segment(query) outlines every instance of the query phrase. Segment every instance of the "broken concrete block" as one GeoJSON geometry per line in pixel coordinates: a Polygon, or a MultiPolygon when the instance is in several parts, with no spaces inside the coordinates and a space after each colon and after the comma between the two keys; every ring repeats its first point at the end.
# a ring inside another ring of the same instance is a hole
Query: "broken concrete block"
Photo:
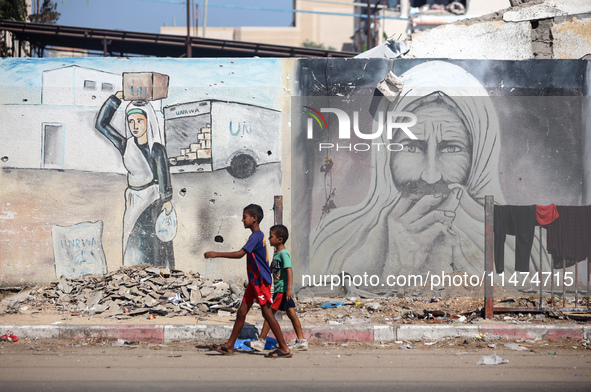
{"type": "Polygon", "coordinates": [[[200,293],[199,289],[193,289],[191,290],[190,291],[190,303],[193,305],[197,305],[202,298],[201,291],[200,293]]]}
{"type": "Polygon", "coordinates": [[[215,284],[214,285],[217,290],[225,290],[230,288],[231,287],[227,284],[223,282],[219,282],[215,284]]]}
{"type": "Polygon", "coordinates": [[[58,288],[62,293],[66,294],[70,294],[72,291],[73,290],[72,286],[69,285],[66,279],[67,278],[62,277],[59,282],[58,284],[58,288]]]}
{"type": "Polygon", "coordinates": [[[390,102],[394,102],[402,90],[404,84],[402,80],[391,71],[378,83],[377,88],[390,102]]]}
{"type": "Polygon", "coordinates": [[[214,288],[205,286],[207,287],[203,287],[200,289],[201,295],[202,297],[206,298],[210,296],[215,290],[214,288]]]}

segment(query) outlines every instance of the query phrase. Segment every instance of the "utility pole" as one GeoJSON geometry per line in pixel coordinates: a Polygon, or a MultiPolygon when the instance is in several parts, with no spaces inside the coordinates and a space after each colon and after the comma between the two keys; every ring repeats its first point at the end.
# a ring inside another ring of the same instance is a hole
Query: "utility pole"
{"type": "Polygon", "coordinates": [[[198,3],[195,7],[195,37],[199,36],[199,5],[198,3]]]}
{"type": "Polygon", "coordinates": [[[366,25],[366,43],[367,49],[365,50],[368,50],[372,48],[371,43],[371,0],[367,0],[366,25]]]}
{"type": "Polygon", "coordinates": [[[403,18],[409,18],[410,16],[410,0],[401,0],[400,3],[401,14],[400,17],[403,18]]]}
{"type": "Polygon", "coordinates": [[[204,11],[203,28],[203,36],[205,39],[206,35],[207,15],[208,1],[209,0],[205,0],[204,7],[204,11]]]}
{"type": "Polygon", "coordinates": [[[187,45],[186,54],[187,58],[191,58],[192,57],[191,48],[191,36],[190,32],[191,20],[191,11],[190,0],[186,0],[186,4],[187,10],[186,8],[187,18],[187,32],[186,47],[187,45]]]}

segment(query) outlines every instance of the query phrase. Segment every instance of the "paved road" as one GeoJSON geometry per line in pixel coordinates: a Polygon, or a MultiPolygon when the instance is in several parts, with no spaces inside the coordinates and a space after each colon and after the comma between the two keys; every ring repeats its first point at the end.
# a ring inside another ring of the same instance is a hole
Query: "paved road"
{"type": "Polygon", "coordinates": [[[112,342],[103,345],[66,341],[51,343],[41,341],[37,343],[4,343],[0,345],[0,391],[194,391],[198,390],[219,391],[233,389],[244,391],[300,391],[384,391],[388,390],[417,391],[433,390],[442,391],[495,391],[499,390],[528,391],[591,391],[591,350],[558,349],[542,346],[530,351],[461,347],[405,350],[394,348],[353,348],[338,346],[312,348],[308,351],[296,353],[292,359],[266,359],[261,354],[240,353],[233,356],[225,356],[188,344],[177,344],[164,346],[143,344],[136,347],[113,347],[112,342]],[[480,357],[494,353],[510,361],[501,365],[476,365],[480,357]]]}

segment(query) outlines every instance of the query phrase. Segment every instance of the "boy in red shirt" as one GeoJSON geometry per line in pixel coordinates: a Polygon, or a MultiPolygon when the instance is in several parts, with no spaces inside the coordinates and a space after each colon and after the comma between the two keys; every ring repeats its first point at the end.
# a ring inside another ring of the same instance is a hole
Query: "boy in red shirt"
{"type": "MultiPolygon", "coordinates": [[[[270,246],[276,247],[271,266],[274,282],[274,288],[272,309],[274,315],[278,310],[285,311],[291,322],[297,337],[291,348],[293,350],[307,350],[308,343],[304,336],[301,325],[295,310],[296,306],[293,297],[293,283],[291,259],[289,252],[285,246],[285,243],[289,237],[289,233],[287,227],[283,225],[275,225],[270,228],[269,239],[270,246]]],[[[245,344],[254,349],[260,351],[264,350],[266,343],[266,338],[269,331],[269,324],[265,322],[263,326],[258,340],[247,342],[245,344]]]]}
{"type": "Polygon", "coordinates": [[[279,325],[273,315],[272,308],[271,287],[272,279],[268,259],[265,236],[258,226],[263,218],[263,210],[259,205],[251,204],[244,208],[242,221],[245,228],[250,229],[252,233],[247,242],[240,250],[232,252],[217,252],[209,251],[204,254],[205,258],[214,258],[218,257],[239,259],[246,255],[247,259],[248,284],[241,305],[238,310],[231,336],[225,344],[214,344],[207,347],[223,354],[230,355],[234,354],[234,345],[244,325],[246,316],[255,300],[260,305],[263,317],[270,327],[278,342],[278,349],[264,356],[270,358],[288,358],[292,356],[291,352],[284,339],[279,325]]]}

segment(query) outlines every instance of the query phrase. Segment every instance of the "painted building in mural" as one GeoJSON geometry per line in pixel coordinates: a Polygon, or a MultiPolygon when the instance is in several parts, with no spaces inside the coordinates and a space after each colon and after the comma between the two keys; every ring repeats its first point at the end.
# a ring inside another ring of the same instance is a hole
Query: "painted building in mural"
{"type": "Polygon", "coordinates": [[[20,153],[10,155],[10,167],[34,169],[64,169],[123,172],[121,163],[110,164],[100,164],[95,158],[110,151],[98,149],[92,141],[98,136],[94,130],[94,119],[97,110],[105,99],[121,87],[121,79],[120,75],[74,65],[62,67],[55,64],[54,68],[43,71],[41,75],[41,89],[35,97],[25,96],[14,103],[3,105],[1,109],[5,125],[21,132],[2,132],[2,145],[10,146],[20,153]],[[84,138],[88,143],[80,144],[80,138],[84,138]]]}
{"type": "MultiPolygon", "coordinates": [[[[402,274],[465,273],[482,275],[484,259],[484,197],[491,195],[499,205],[589,205],[590,184],[587,157],[591,156],[588,90],[591,68],[588,60],[519,61],[387,59],[224,59],[133,59],[0,60],[0,155],[2,162],[0,285],[55,280],[57,260],[51,229],[97,222],[103,232],[67,244],[91,244],[98,234],[108,271],[125,264],[126,217],[129,213],[129,193],[150,188],[158,208],[151,210],[152,217],[134,217],[148,227],[173,205],[177,219],[174,240],[174,268],[197,271],[210,279],[244,277],[244,263],[203,259],[203,251],[239,249],[249,236],[240,223],[242,208],[252,202],[262,205],[266,216],[261,225],[266,235],[273,222],[273,196],[284,196],[284,222],[292,232],[287,246],[293,257],[296,286],[302,285],[302,274],[318,276],[330,274],[375,275],[383,283],[388,276],[402,274]],[[144,103],[117,96],[124,88],[123,73],[157,73],[168,76],[167,95],[144,103]],[[166,159],[152,165],[170,174],[170,192],[160,187],[167,177],[157,177],[145,165],[136,170],[126,160],[127,146],[143,148],[134,120],[138,118],[151,124],[148,144],[152,150],[137,156],[140,161],[162,146],[166,159]]],[[[544,231],[536,231],[528,267],[531,272],[551,269],[544,231]]],[[[505,245],[505,272],[515,272],[515,240],[510,238],[505,245]]],[[[379,294],[392,287],[360,285],[379,294]]],[[[148,240],[141,240],[135,249],[141,254],[148,240]]]]}

